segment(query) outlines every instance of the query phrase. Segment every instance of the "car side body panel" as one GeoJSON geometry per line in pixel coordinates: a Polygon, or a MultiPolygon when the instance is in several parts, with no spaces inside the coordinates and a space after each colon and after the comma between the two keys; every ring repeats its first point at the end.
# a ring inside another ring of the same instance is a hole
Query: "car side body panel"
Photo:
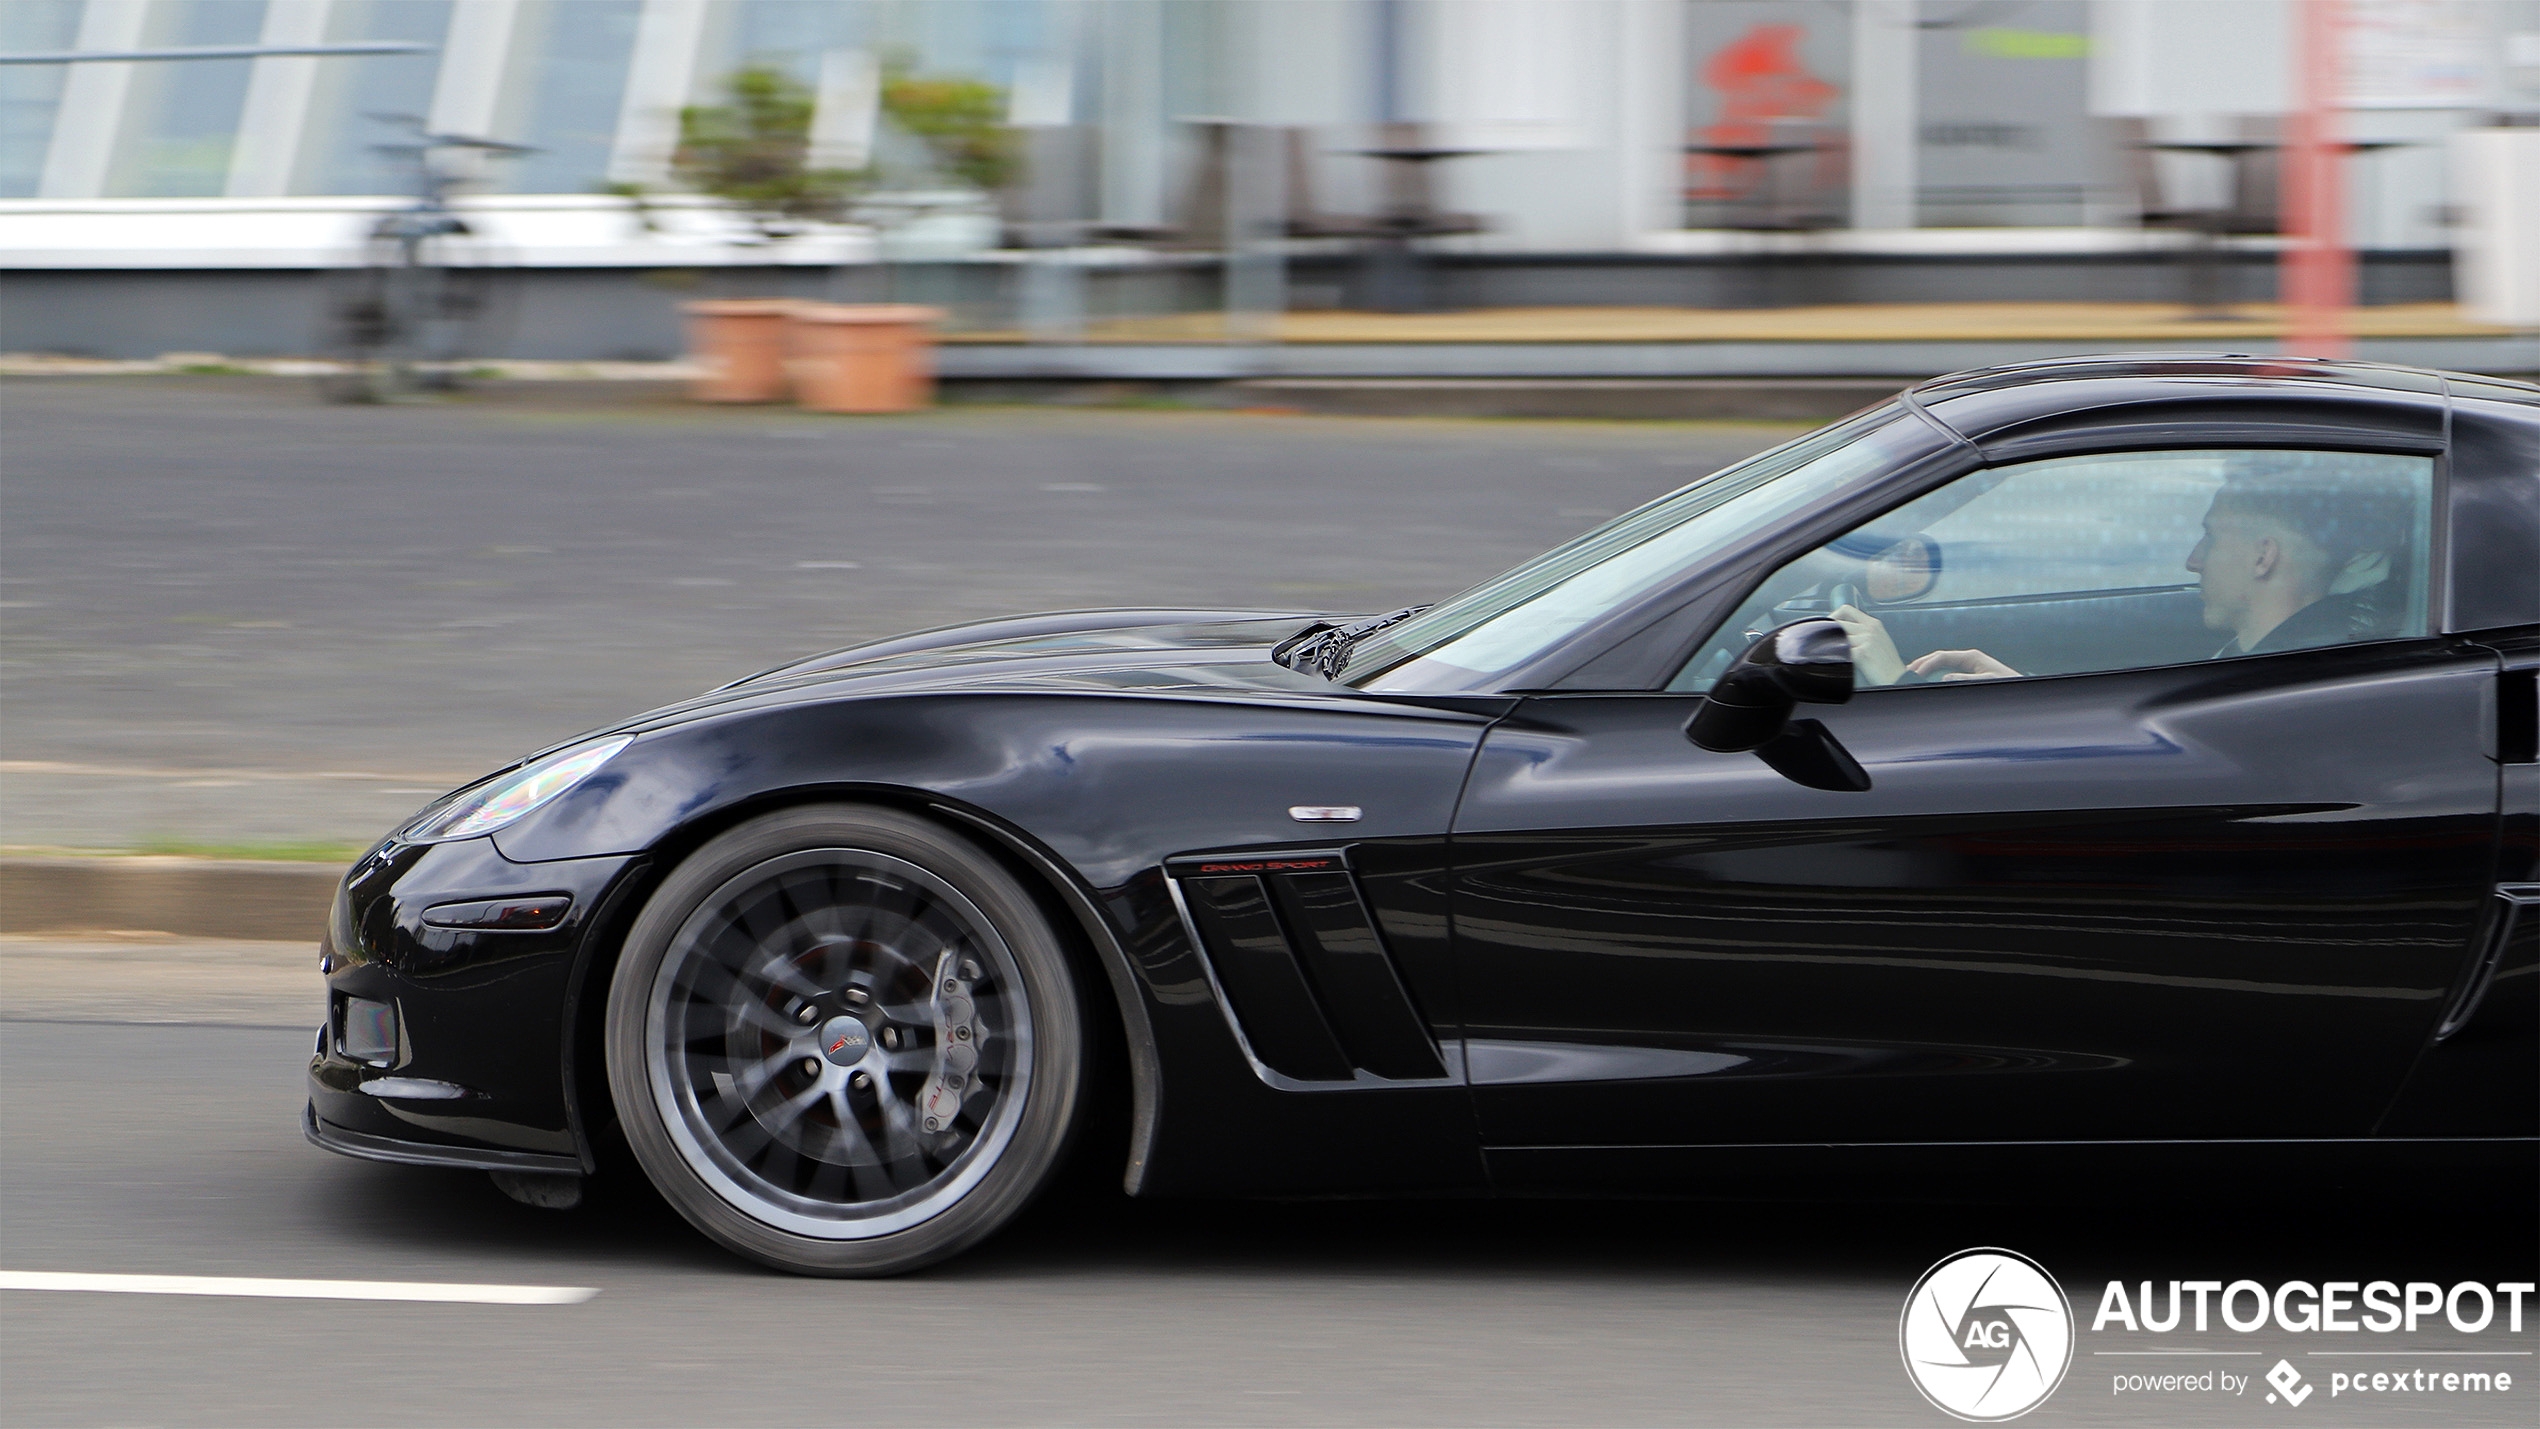
{"type": "MultiPolygon", "coordinates": [[[[1147,1194],[1234,1184],[1270,1192],[1476,1188],[1482,1175],[1463,1089],[1455,1079],[1346,1083],[1304,1094],[1272,1087],[1247,1060],[1163,873],[1175,855],[1334,847],[1333,835],[1297,823],[1290,807],[1350,805],[1364,812],[1344,833],[1352,869],[1432,1038],[1452,1042],[1444,918],[1437,908],[1448,819],[1488,713],[1342,695],[1206,690],[1186,667],[1181,695],[1067,689],[802,700],[695,718],[651,730],[574,793],[492,838],[393,850],[348,884],[356,927],[393,930],[423,906],[481,890],[493,865],[524,887],[575,870],[622,866],[648,850],[659,863],[743,817],[784,803],[871,800],[932,809],[969,833],[1062,877],[1100,921],[1088,941],[1127,995],[1121,1013],[1143,1077],[1130,1179],[1147,1194]]],[[[532,1090],[576,1062],[559,1009],[568,980],[601,978],[615,948],[605,933],[540,944],[536,990],[520,985],[518,1005],[486,1025],[524,1050],[492,1088],[549,1131],[540,1147],[588,1155],[562,1135],[566,1101],[595,1093],[585,1066],[564,1099],[532,1090]]],[[[396,937],[364,932],[361,996],[404,991],[396,937]]]]}

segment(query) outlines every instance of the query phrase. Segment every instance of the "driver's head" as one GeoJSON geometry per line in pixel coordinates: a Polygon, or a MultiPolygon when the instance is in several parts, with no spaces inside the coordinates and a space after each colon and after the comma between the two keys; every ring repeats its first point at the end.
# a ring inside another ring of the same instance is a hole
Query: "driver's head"
{"type": "Polygon", "coordinates": [[[2406,518],[2405,494],[2380,481],[2336,468],[2344,463],[2335,454],[2252,452],[2238,454],[2233,472],[2214,497],[2204,522],[2204,535],[2186,559],[2187,568],[2199,576],[2207,628],[2234,631],[2249,641],[2326,595],[2387,577],[2387,552],[2398,544],[2406,518]]]}

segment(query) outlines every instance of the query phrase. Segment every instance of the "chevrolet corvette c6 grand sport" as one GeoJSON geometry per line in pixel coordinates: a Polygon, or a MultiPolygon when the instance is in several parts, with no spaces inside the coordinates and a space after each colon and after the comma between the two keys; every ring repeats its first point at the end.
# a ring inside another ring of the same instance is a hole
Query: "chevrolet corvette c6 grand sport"
{"type": "Polygon", "coordinates": [[[562,1204],[592,1175],[640,1175],[705,1235],[742,1255],[804,1274],[884,1275],[950,1256],[1004,1225],[1078,1155],[1140,1194],[1723,1193],[1779,1173],[1874,1185],[1880,1167],[1939,1150],[1968,1174],[2056,1154],[2122,1167],[2219,1147],[2533,1160],[2540,1113],[2540,387],[2363,363],[2165,355],[2064,360],[1946,377],[1684,487],[1458,596],[1390,614],[1125,609],[1026,616],[911,635],[795,662],[563,744],[438,800],[360,859],[344,879],[321,952],[330,1002],[309,1072],[308,1137],[361,1158],[484,1169],[519,1198],[562,1204]]]}

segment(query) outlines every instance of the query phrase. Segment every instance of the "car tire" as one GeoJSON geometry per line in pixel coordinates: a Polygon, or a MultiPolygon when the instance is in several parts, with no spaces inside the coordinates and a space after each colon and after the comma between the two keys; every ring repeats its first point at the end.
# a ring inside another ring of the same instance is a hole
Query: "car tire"
{"type": "Polygon", "coordinates": [[[637,916],[612,979],[604,1029],[609,1083],[633,1155],[664,1198],[710,1239],[777,1269],[812,1275],[877,1276],[906,1272],[959,1252],[994,1232],[1030,1203],[1060,1167],[1083,1108],[1087,1047],[1077,989],[1062,945],[1028,891],[998,861],[946,827],[886,807],[829,804],[785,810],[745,822],[706,843],[673,869],[637,916]]]}

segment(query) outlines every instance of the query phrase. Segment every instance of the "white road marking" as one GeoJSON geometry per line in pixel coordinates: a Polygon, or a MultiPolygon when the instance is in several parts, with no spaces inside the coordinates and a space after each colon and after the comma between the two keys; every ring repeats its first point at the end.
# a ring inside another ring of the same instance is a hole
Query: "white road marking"
{"type": "Polygon", "coordinates": [[[235,1277],[0,1271],[0,1290],[111,1292],[118,1293],[530,1305],[583,1303],[599,1292],[589,1287],[251,1278],[235,1277]]]}

